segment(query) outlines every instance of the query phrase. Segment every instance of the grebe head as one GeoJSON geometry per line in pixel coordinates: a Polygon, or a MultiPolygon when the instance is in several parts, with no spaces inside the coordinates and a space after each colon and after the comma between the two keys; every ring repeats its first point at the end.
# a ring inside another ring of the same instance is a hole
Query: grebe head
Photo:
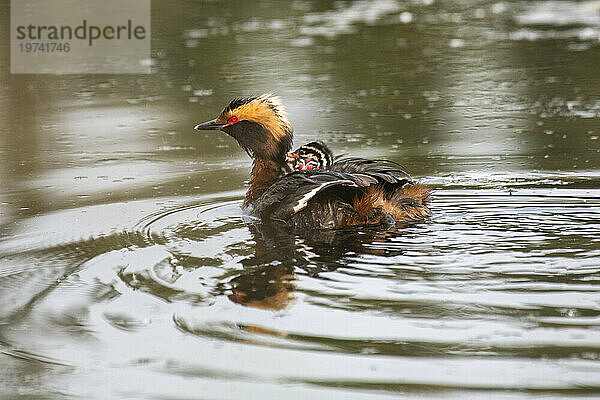
{"type": "Polygon", "coordinates": [[[292,127],[288,119],[286,110],[279,97],[271,94],[264,94],[256,97],[237,98],[230,102],[216,119],[196,125],[193,129],[200,130],[220,130],[235,138],[238,143],[251,157],[266,160],[271,160],[280,163],[285,163],[286,155],[290,150],[292,142],[292,127]]]}

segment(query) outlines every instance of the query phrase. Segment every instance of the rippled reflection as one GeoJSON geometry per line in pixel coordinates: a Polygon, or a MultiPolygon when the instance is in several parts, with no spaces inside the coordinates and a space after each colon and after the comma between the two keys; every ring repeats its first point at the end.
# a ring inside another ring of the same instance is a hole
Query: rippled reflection
{"type": "MultiPolygon", "coordinates": [[[[560,190],[519,189],[509,192],[438,189],[435,201],[436,216],[432,222],[390,232],[338,231],[297,237],[257,223],[241,214],[238,199],[216,198],[148,213],[152,201],[135,205],[145,209],[139,216],[106,223],[105,232],[88,241],[40,243],[25,250],[17,239],[2,242],[4,254],[21,248],[9,258],[15,270],[11,275],[3,262],[3,293],[29,300],[8,316],[9,325],[1,331],[6,355],[79,370],[93,367],[87,359],[105,359],[93,368],[101,373],[115,362],[132,373],[141,366],[176,377],[181,376],[218,377],[242,381],[253,374],[246,364],[260,358],[261,371],[269,376],[327,387],[366,388],[400,391],[417,389],[431,391],[468,386],[488,390],[521,389],[546,391],[561,388],[566,379],[574,379],[593,389],[596,375],[598,310],[597,305],[597,229],[600,200],[591,189],[560,190]],[[313,367],[315,357],[327,366],[344,362],[345,368],[336,373],[313,367]],[[284,354],[292,363],[282,370],[269,362],[284,354]],[[35,259],[45,274],[17,268],[35,259]],[[434,375],[425,374],[421,361],[438,365],[434,375]],[[311,364],[312,374],[301,373],[295,365],[311,364]],[[377,384],[363,375],[370,364],[378,367],[371,373],[377,384]],[[475,361],[481,370],[474,381],[469,373],[475,361]],[[234,356],[236,366],[219,362],[234,356]],[[391,368],[393,375],[379,374],[380,368],[391,368]],[[240,353],[236,346],[258,346],[240,353]],[[361,355],[349,364],[344,355],[361,355]],[[569,229],[572,218],[579,220],[577,228],[569,229]],[[15,296],[10,287],[20,287],[20,296],[15,296]],[[540,370],[547,377],[543,384],[539,380],[540,370]],[[393,365],[386,357],[401,357],[393,365]]],[[[52,221],[32,220],[31,226],[53,225],[52,221]]],[[[77,375],[82,385],[95,385],[84,375],[77,375]]]]}

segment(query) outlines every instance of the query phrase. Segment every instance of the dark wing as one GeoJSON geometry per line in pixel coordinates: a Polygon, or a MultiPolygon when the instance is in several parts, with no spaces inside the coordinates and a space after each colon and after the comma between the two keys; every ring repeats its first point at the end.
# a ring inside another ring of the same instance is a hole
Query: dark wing
{"type": "Polygon", "coordinates": [[[413,183],[409,176],[403,170],[391,165],[372,160],[357,158],[345,158],[335,162],[329,170],[298,171],[283,176],[266,190],[255,203],[253,212],[262,218],[280,219],[286,221],[294,215],[307,207],[309,201],[326,189],[330,189],[336,193],[340,194],[344,193],[347,201],[351,202],[355,196],[374,186],[380,187],[386,193],[391,195],[408,183],[413,183]]]}
{"type": "Polygon", "coordinates": [[[401,165],[387,160],[373,160],[351,157],[353,158],[344,158],[336,160],[331,167],[330,170],[335,172],[351,174],[362,174],[370,176],[378,180],[382,184],[386,183],[394,185],[399,184],[412,183],[410,176],[403,170],[401,165]]]}
{"type": "Polygon", "coordinates": [[[274,219],[288,220],[292,216],[306,207],[309,201],[325,189],[336,187],[348,189],[352,188],[357,191],[362,190],[378,183],[377,179],[366,174],[358,173],[350,174],[328,171],[315,170],[306,172],[297,171],[283,176],[266,190],[254,204],[253,213],[262,218],[268,217],[274,219]]]}

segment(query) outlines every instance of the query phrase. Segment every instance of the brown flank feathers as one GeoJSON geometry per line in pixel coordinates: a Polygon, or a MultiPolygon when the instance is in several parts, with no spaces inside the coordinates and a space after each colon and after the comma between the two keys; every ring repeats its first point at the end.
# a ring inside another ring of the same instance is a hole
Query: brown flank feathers
{"type": "Polygon", "coordinates": [[[387,214],[391,216],[396,222],[401,223],[407,221],[418,221],[429,217],[431,213],[426,204],[430,194],[429,188],[421,184],[408,184],[400,189],[396,190],[393,194],[385,193],[381,186],[372,187],[364,194],[354,199],[353,206],[357,214],[352,218],[345,222],[349,225],[370,225],[382,223],[387,214]]]}

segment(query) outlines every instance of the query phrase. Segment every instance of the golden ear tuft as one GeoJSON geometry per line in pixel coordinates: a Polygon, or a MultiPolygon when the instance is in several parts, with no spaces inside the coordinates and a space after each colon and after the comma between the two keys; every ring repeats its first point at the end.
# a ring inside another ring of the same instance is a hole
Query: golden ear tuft
{"type": "Polygon", "coordinates": [[[246,120],[259,123],[276,138],[280,139],[285,136],[291,134],[292,130],[291,124],[288,119],[286,109],[279,96],[275,96],[271,93],[267,93],[257,97],[244,99],[244,102],[239,99],[239,105],[231,110],[231,106],[225,109],[223,117],[226,119],[232,115],[236,115],[239,120],[246,120]]]}

